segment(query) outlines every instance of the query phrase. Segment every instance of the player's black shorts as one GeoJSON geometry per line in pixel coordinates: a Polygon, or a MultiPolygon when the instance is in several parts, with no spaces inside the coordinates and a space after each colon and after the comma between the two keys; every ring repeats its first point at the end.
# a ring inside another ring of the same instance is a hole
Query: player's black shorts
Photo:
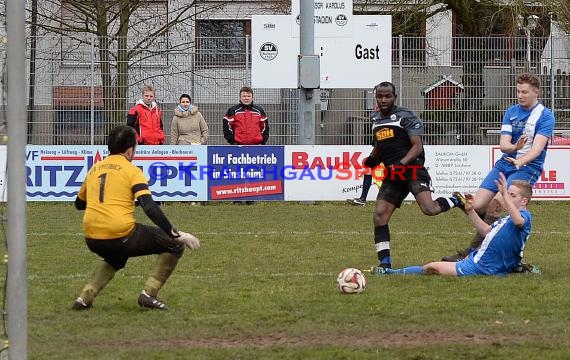
{"type": "Polygon", "coordinates": [[[414,196],[421,192],[428,191],[432,191],[431,178],[426,168],[424,167],[414,169],[410,169],[405,172],[404,180],[400,180],[397,176],[395,180],[384,179],[378,193],[377,200],[383,200],[395,205],[398,209],[404,200],[408,195],[411,192],[414,196]]]}
{"type": "Polygon", "coordinates": [[[184,248],[183,244],[170,237],[159,228],[136,223],[135,227],[131,233],[124,237],[109,240],[85,239],[87,245],[90,250],[98,255],[117,270],[122,269],[126,264],[128,258],[168,252],[174,254],[179,257],[183,255],[184,248]]]}

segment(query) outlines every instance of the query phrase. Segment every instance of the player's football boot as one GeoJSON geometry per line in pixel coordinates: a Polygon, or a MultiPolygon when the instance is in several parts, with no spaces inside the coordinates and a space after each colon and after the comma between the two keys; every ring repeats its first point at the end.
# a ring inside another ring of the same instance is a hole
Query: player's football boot
{"type": "Polygon", "coordinates": [[[347,199],[346,202],[352,205],[357,206],[362,206],[366,205],[366,200],[365,200],[358,198],[355,198],[351,199],[347,199]]]}
{"type": "Polygon", "coordinates": [[[456,254],[445,256],[442,257],[441,261],[448,262],[457,262],[457,261],[465,259],[473,249],[471,247],[460,250],[457,251],[456,254]]]}
{"type": "Polygon", "coordinates": [[[538,275],[542,273],[539,267],[535,265],[522,262],[521,262],[519,266],[517,266],[513,272],[514,273],[536,274],[538,274],[538,275]]]}
{"type": "Polygon", "coordinates": [[[455,207],[457,207],[462,210],[465,210],[466,199],[465,199],[464,195],[459,192],[453,192],[452,194],[452,198],[451,198],[455,205],[455,207]]]}
{"type": "Polygon", "coordinates": [[[372,266],[370,269],[370,273],[373,275],[384,275],[389,273],[389,270],[387,269],[391,269],[391,264],[387,263],[382,263],[378,266],[372,266]]]}
{"type": "Polygon", "coordinates": [[[140,307],[154,309],[164,310],[168,310],[168,306],[162,301],[155,296],[151,296],[146,293],[147,292],[143,290],[139,296],[138,299],[138,303],[140,307]]]}
{"type": "Polygon", "coordinates": [[[92,304],[90,302],[89,304],[85,303],[83,299],[80,297],[78,297],[73,304],[72,307],[73,310],[88,310],[92,308],[92,304]]]}
{"type": "Polygon", "coordinates": [[[386,268],[379,266],[372,266],[370,269],[370,273],[373,275],[383,275],[387,274],[386,268]]]}

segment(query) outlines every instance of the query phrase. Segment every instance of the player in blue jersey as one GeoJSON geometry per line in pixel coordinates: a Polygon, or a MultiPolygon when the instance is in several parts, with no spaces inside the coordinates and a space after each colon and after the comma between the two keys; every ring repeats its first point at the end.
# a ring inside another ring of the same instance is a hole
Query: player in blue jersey
{"type": "Polygon", "coordinates": [[[372,267],[371,272],[375,274],[431,274],[453,276],[488,275],[505,275],[514,271],[519,266],[526,243],[529,238],[532,226],[532,216],[526,208],[532,196],[532,187],[528,182],[515,179],[509,187],[505,174],[499,173],[499,180],[494,182],[498,192],[502,195],[507,216],[501,218],[490,225],[485,223],[476,212],[474,206],[474,197],[466,195],[465,210],[476,231],[484,237],[482,244],[477,250],[472,252],[464,259],[457,262],[432,262],[422,266],[413,266],[400,269],[385,269],[381,267],[372,267]]]}
{"type": "MultiPolygon", "coordinates": [[[[499,179],[499,173],[505,174],[508,186],[515,180],[527,181],[532,186],[536,183],[543,169],[547,151],[548,142],[553,133],[555,122],[554,114],[538,101],[540,90],[540,81],[536,75],[526,73],[518,75],[516,82],[517,95],[518,103],[508,108],[504,115],[501,128],[500,143],[500,148],[503,154],[483,181],[475,195],[473,205],[474,209],[487,224],[491,224],[498,219],[503,210],[502,200],[495,182],[499,179]]],[[[459,251],[456,255],[442,257],[443,261],[456,261],[465,257],[481,245],[482,238],[476,235],[468,248],[459,251]]]]}

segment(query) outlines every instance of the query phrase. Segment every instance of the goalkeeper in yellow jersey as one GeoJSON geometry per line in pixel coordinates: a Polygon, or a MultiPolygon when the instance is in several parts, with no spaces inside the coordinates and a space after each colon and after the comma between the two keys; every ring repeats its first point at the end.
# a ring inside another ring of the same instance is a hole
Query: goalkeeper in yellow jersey
{"type": "Polygon", "coordinates": [[[123,268],[130,257],[158,254],[155,268],[146,281],[138,298],[138,304],[145,308],[168,310],[167,305],[157,297],[159,291],[174,270],[184,250],[184,246],[196,251],[200,246],[199,240],[191,234],[182,232],[173,227],[160,208],[153,200],[147,181],[140,169],[132,164],[137,142],[135,130],[127,125],[120,125],[111,130],[108,140],[109,156],[93,165],[86,177],[75,200],[75,205],[78,210],[84,210],[83,227],[87,247],[94,253],[100,256],[103,260],[96,268],[81,293],[72,306],[74,310],[91,309],[94,299],[113,277],[117,271],[123,268]],[[158,227],[145,225],[136,222],[134,215],[134,199],[138,201],[145,213],[158,227]]]}

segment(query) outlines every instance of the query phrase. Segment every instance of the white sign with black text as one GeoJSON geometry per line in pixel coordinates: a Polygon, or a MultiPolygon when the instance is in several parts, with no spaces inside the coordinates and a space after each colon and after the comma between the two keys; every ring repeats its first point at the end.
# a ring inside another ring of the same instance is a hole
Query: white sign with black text
{"type": "MultiPolygon", "coordinates": [[[[351,37],[327,37],[315,38],[314,53],[320,57],[320,87],[329,89],[338,88],[360,88],[367,89],[382,81],[392,81],[391,17],[387,15],[377,16],[354,16],[351,37]]],[[[299,38],[294,37],[289,24],[295,19],[291,16],[260,15],[252,17],[252,87],[257,88],[297,88],[299,44],[299,38]]]]}
{"type": "MultiPolygon", "coordinates": [[[[314,34],[315,38],[328,37],[352,37],[353,22],[353,5],[352,1],[324,1],[314,0],[314,34]]],[[[292,0],[292,16],[295,21],[291,21],[293,37],[298,38],[300,35],[300,0],[292,0]]]]}

